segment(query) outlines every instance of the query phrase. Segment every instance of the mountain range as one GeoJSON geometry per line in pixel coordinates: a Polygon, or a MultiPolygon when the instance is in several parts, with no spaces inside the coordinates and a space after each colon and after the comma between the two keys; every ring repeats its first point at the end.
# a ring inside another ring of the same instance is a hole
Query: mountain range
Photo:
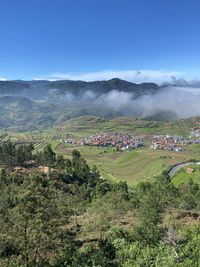
{"type": "MultiPolygon", "coordinates": [[[[142,111],[133,102],[143,96],[157,94],[162,88],[154,83],[145,83],[137,84],[116,78],[105,81],[97,81],[91,82],[66,80],[52,81],[42,80],[24,81],[20,80],[4,81],[0,81],[0,128],[6,128],[10,127],[13,128],[27,130],[51,126],[62,123],[70,119],[84,115],[92,115],[107,118],[114,118],[120,116],[142,117],[142,111]]],[[[150,119],[166,120],[176,116],[172,111],[166,111],[156,110],[156,112],[148,115],[150,119]]]]}

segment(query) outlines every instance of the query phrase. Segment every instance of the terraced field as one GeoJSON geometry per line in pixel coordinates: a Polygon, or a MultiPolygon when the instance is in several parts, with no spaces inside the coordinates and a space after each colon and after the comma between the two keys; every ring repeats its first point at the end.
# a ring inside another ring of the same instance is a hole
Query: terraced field
{"type": "Polygon", "coordinates": [[[187,151],[179,153],[175,152],[159,150],[152,150],[147,147],[130,151],[120,152],[116,152],[115,149],[106,149],[97,147],[79,146],[73,146],[62,144],[60,144],[55,151],[58,153],[62,153],[66,157],[70,157],[70,154],[73,149],[78,149],[81,153],[91,165],[95,164],[99,169],[103,177],[113,180],[120,180],[127,181],[131,186],[142,180],[145,181],[151,179],[156,176],[160,174],[170,166],[174,165],[181,162],[190,160],[192,155],[187,153],[187,151]]]}
{"type": "Polygon", "coordinates": [[[69,135],[79,138],[88,136],[92,134],[101,133],[105,131],[115,131],[128,134],[135,135],[142,135],[163,134],[174,134],[181,135],[185,136],[187,134],[188,130],[187,126],[181,121],[176,123],[172,122],[164,122],[148,121],[137,119],[130,118],[126,117],[121,117],[114,119],[110,120],[102,119],[97,117],[89,116],[83,116],[68,121],[65,123],[55,127],[50,128],[44,131],[43,134],[56,136],[60,138],[65,138],[69,135]]]}
{"type": "MultiPolygon", "coordinates": [[[[56,153],[60,153],[69,158],[71,151],[75,148],[79,150],[89,163],[91,165],[97,165],[103,177],[113,180],[123,180],[132,185],[142,180],[148,180],[162,173],[162,171],[172,165],[193,159],[200,160],[200,145],[188,145],[185,151],[179,153],[175,152],[154,150],[149,149],[152,134],[176,134],[186,136],[189,132],[193,125],[193,120],[174,122],[160,122],[139,120],[131,118],[122,117],[111,120],[107,120],[90,116],[86,116],[70,120],[65,124],[42,131],[36,131],[23,133],[13,132],[8,134],[12,140],[16,140],[32,142],[37,150],[43,149],[46,144],[51,143],[52,147],[56,153]],[[145,145],[142,149],[134,150],[130,152],[116,152],[116,149],[112,148],[107,149],[103,148],[82,146],[76,147],[61,143],[61,140],[72,136],[77,139],[88,136],[92,134],[101,133],[105,131],[114,131],[134,135],[145,135],[145,145]]],[[[199,119],[195,124],[195,125],[199,123],[199,119]]]]}
{"type": "Polygon", "coordinates": [[[37,151],[41,150],[49,143],[47,142],[35,142],[37,143],[33,143],[34,149],[37,151]]]}
{"type": "Polygon", "coordinates": [[[54,140],[53,141],[39,142],[37,142],[33,143],[34,149],[38,151],[41,150],[43,150],[46,145],[51,144],[53,150],[56,150],[57,147],[60,143],[60,141],[54,140]]]}

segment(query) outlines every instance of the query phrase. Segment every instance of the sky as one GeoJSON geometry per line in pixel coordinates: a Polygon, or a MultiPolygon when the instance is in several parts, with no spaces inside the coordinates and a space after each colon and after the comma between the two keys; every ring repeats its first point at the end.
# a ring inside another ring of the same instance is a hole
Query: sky
{"type": "Polygon", "coordinates": [[[0,79],[67,79],[98,80],[117,77],[137,82],[148,81],[162,82],[173,78],[200,79],[200,36],[199,32],[200,22],[199,9],[200,11],[200,0],[0,0],[0,79]]]}

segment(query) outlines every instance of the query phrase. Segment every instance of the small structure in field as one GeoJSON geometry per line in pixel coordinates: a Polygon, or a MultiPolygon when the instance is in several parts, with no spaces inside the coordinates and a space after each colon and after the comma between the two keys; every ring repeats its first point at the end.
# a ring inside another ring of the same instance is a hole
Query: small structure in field
{"type": "Polygon", "coordinates": [[[186,173],[190,174],[194,172],[195,170],[192,168],[187,168],[186,171],[186,173]]]}

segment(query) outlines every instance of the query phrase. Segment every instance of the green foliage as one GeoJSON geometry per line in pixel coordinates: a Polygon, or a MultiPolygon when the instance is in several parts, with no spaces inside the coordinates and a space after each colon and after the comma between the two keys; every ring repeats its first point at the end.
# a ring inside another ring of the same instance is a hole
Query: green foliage
{"type": "Polygon", "coordinates": [[[32,144],[28,145],[21,145],[17,146],[16,144],[9,141],[8,142],[2,143],[0,145],[0,161],[3,165],[4,164],[11,166],[20,166],[25,165],[28,161],[33,159],[33,157],[32,153],[34,149],[33,145],[32,144]]]}
{"type": "Polygon", "coordinates": [[[71,160],[60,155],[56,156],[49,145],[41,152],[33,156],[31,147],[17,147],[13,144],[9,143],[0,150],[8,156],[7,163],[9,167],[19,162],[24,165],[26,160],[20,153],[45,165],[55,168],[55,172],[46,175],[34,170],[23,174],[11,171],[6,167],[0,169],[0,267],[30,267],[34,266],[43,267],[133,267],[173,267],[200,266],[200,256],[199,252],[200,240],[200,233],[198,221],[191,225],[183,225],[174,218],[166,220],[166,214],[175,208],[180,214],[187,213],[199,217],[200,199],[200,190],[198,185],[192,180],[177,188],[173,185],[166,173],[158,177],[154,178],[153,182],[143,182],[131,189],[125,182],[114,183],[102,178],[96,166],[90,167],[77,149],[73,151],[71,160]]]}
{"type": "Polygon", "coordinates": [[[196,183],[191,179],[187,182],[189,183],[182,184],[180,187],[181,193],[182,191],[181,206],[184,208],[188,210],[195,209],[200,207],[200,189],[198,184],[196,183]]]}
{"type": "Polygon", "coordinates": [[[61,196],[63,192],[58,192],[54,187],[51,181],[48,177],[35,174],[28,176],[21,186],[16,187],[16,200],[11,206],[9,198],[5,198],[8,188],[5,187],[2,199],[4,206],[8,206],[7,213],[1,221],[1,225],[5,226],[1,230],[0,235],[1,241],[0,253],[2,257],[7,257],[15,255],[20,263],[21,264],[27,266],[32,265],[36,266],[37,262],[48,262],[49,252],[53,255],[68,242],[69,238],[68,230],[62,227],[68,222],[68,216],[61,196]]]}
{"type": "Polygon", "coordinates": [[[116,261],[115,258],[115,250],[112,244],[107,240],[99,241],[97,245],[90,244],[85,247],[83,252],[80,255],[80,266],[87,267],[94,267],[98,266],[107,267],[117,267],[119,266],[116,261]]]}
{"type": "Polygon", "coordinates": [[[165,247],[164,245],[160,244],[158,246],[144,245],[139,242],[128,242],[124,239],[117,239],[113,242],[117,252],[116,255],[117,261],[119,264],[119,266],[128,267],[136,266],[137,267],[150,267],[148,266],[157,267],[155,266],[164,267],[172,267],[176,266],[176,260],[174,257],[172,249],[169,247],[165,247]]]}
{"type": "Polygon", "coordinates": [[[55,164],[56,160],[56,155],[53,151],[50,144],[48,144],[48,145],[44,147],[43,151],[37,153],[36,157],[37,161],[37,163],[42,165],[49,166],[49,167],[54,165],[52,164],[55,164]]]}

